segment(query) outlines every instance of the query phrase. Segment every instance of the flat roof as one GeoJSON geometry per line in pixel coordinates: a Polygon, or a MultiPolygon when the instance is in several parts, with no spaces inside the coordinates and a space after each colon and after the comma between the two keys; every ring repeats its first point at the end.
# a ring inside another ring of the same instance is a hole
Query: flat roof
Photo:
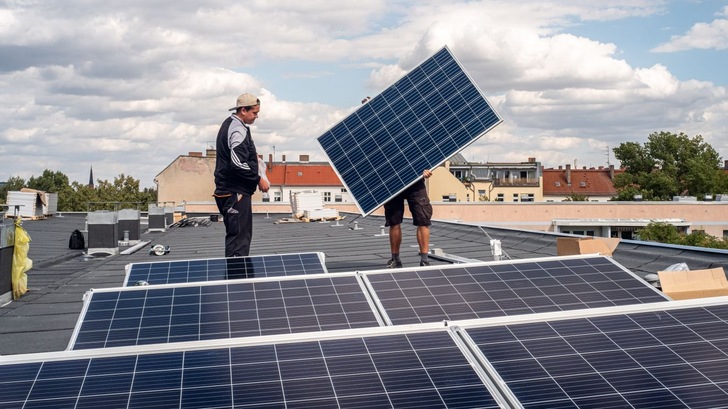
{"type": "MultiPolygon", "coordinates": [[[[28,292],[19,299],[0,307],[0,355],[60,351],[66,349],[82,308],[84,295],[88,290],[122,286],[125,276],[125,265],[132,263],[224,257],[224,225],[220,222],[205,225],[169,228],[164,232],[142,232],[141,239],[151,243],[133,254],[86,258],[81,250],[68,250],[68,241],[73,229],[85,230],[85,214],[65,214],[44,220],[24,221],[23,226],[31,236],[29,256],[35,266],[28,273],[28,292]],[[164,256],[149,255],[149,247],[155,244],[170,246],[170,252],[164,256]]],[[[389,240],[383,217],[374,215],[363,218],[350,213],[341,221],[279,223],[282,219],[290,218],[290,214],[255,214],[251,255],[278,254],[306,252],[324,252],[327,271],[332,273],[382,269],[390,257],[389,240]]],[[[504,253],[512,259],[523,259],[556,256],[556,239],[566,235],[547,232],[517,230],[445,221],[434,221],[431,230],[431,248],[454,258],[487,261],[493,260],[490,247],[490,239],[500,240],[504,253]]],[[[620,243],[613,257],[619,263],[639,276],[665,269],[675,263],[686,263],[691,270],[720,267],[728,270],[728,251],[682,246],[667,245],[625,240],[620,243]]],[[[414,226],[407,218],[403,224],[402,260],[405,266],[417,266],[419,259],[414,226]]],[[[443,264],[449,261],[432,256],[433,264],[443,264]]]]}

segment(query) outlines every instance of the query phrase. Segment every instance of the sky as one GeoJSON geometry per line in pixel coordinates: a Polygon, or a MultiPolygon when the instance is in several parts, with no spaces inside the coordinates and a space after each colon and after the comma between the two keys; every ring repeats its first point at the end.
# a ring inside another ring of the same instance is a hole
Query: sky
{"type": "Polygon", "coordinates": [[[122,2],[39,0],[0,0],[0,178],[40,176],[45,169],[63,172],[72,181],[87,183],[91,167],[95,179],[112,181],[121,174],[139,179],[142,187],[155,187],[154,177],[179,156],[212,148],[219,127],[240,93],[249,92],[261,98],[261,114],[251,130],[258,150],[266,160],[270,154],[292,161],[309,154],[312,161],[327,160],[315,139],[359,107],[364,96],[374,97],[446,44],[504,121],[462,152],[467,160],[477,162],[524,162],[533,156],[547,168],[570,164],[577,167],[620,166],[611,150],[625,142],[645,143],[650,133],[664,131],[702,137],[724,158],[728,158],[728,5],[725,0],[685,0],[444,1],[421,0],[313,1],[129,0],[122,2]]]}

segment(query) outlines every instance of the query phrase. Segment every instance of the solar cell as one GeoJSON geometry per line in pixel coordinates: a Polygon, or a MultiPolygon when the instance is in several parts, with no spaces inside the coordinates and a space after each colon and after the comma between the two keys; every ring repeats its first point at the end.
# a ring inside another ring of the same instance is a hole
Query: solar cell
{"type": "Polygon", "coordinates": [[[126,276],[123,286],[133,286],[140,282],[145,282],[150,285],[208,281],[247,278],[274,277],[311,274],[318,274],[327,272],[324,262],[325,256],[320,252],[307,253],[265,255],[244,257],[169,261],[142,263],[133,263],[126,266],[126,276]]]}
{"type": "Polygon", "coordinates": [[[713,408],[727,406],[728,398],[728,337],[728,302],[724,299],[720,304],[705,306],[666,307],[663,302],[648,311],[614,313],[571,319],[549,320],[489,327],[469,327],[465,330],[494,371],[494,379],[506,385],[523,408],[568,407],[600,407],[713,408]]]}
{"type": "Polygon", "coordinates": [[[377,302],[381,304],[392,325],[469,319],[555,311],[560,311],[662,301],[667,299],[664,295],[633,274],[616,263],[612,258],[601,256],[577,256],[474,264],[448,267],[374,272],[363,274],[365,281],[373,288],[377,302]]]}
{"type": "Polygon", "coordinates": [[[420,178],[423,171],[438,166],[473,142],[502,121],[446,46],[318,138],[318,142],[364,216],[370,213],[420,178]]]}
{"type": "Polygon", "coordinates": [[[232,282],[213,282],[95,290],[88,293],[68,349],[82,349],[202,340],[368,327],[379,325],[379,316],[375,314],[355,275],[339,274],[328,277],[292,277],[288,279],[267,279],[232,282]]]}
{"type": "Polygon", "coordinates": [[[154,353],[124,350],[115,356],[96,356],[74,352],[74,356],[57,355],[52,359],[38,359],[20,363],[0,365],[0,407],[150,408],[154,407],[215,408],[242,408],[265,407],[308,408],[416,407],[421,408],[499,408],[498,404],[446,330],[426,332],[363,336],[292,342],[275,342],[248,346],[204,347],[182,351],[154,353]]]}

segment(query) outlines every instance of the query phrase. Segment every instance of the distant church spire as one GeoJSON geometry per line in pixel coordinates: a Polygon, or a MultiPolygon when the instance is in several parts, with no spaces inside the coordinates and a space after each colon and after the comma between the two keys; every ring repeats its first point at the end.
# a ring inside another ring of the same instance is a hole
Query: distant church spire
{"type": "Polygon", "coordinates": [[[92,188],[94,187],[93,170],[91,166],[90,170],[89,181],[88,186],[92,188]]]}

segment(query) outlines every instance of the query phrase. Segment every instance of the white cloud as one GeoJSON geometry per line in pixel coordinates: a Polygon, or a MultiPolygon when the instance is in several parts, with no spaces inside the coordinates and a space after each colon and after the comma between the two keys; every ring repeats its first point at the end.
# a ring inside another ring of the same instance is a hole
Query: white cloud
{"type": "MultiPolygon", "coordinates": [[[[682,35],[672,36],[669,41],[652,49],[653,52],[667,53],[683,51],[694,49],[710,49],[723,50],[728,49],[728,18],[718,18],[709,23],[698,23],[692,26],[688,32],[682,35]]],[[[718,15],[724,17],[728,17],[728,5],[721,10],[718,15]]]]}
{"type": "Polygon", "coordinates": [[[308,153],[314,161],[324,159],[314,139],[358,107],[362,94],[346,97],[354,106],[332,106],[324,96],[342,91],[336,82],[350,70],[372,69],[367,89],[380,91],[442,46],[447,44],[506,121],[464,152],[468,159],[521,162],[532,156],[550,167],[580,159],[580,163],[598,165],[606,161],[606,146],[616,147],[622,141],[644,140],[651,131],[666,130],[702,135],[721,152],[727,152],[728,112],[725,89],[706,82],[678,80],[665,64],[638,68],[620,57],[618,45],[567,33],[570,26],[661,13],[670,5],[663,0],[569,0],[547,3],[533,1],[511,2],[496,0],[442,2],[409,0],[353,2],[327,0],[270,2],[262,0],[233,4],[219,0],[176,3],[174,7],[162,7],[162,1],[131,0],[116,4],[81,0],[72,2],[5,2],[0,14],[0,181],[12,175],[31,177],[50,167],[68,174],[71,180],[86,181],[91,164],[97,177],[111,180],[121,172],[141,179],[143,186],[151,186],[153,177],[178,155],[203,150],[213,142],[218,128],[238,94],[248,91],[260,95],[263,111],[253,130],[254,140],[265,157],[275,149],[277,158],[286,153],[289,160],[308,153]],[[287,84],[317,81],[321,95],[298,101],[263,73],[279,72],[287,84]]]}

